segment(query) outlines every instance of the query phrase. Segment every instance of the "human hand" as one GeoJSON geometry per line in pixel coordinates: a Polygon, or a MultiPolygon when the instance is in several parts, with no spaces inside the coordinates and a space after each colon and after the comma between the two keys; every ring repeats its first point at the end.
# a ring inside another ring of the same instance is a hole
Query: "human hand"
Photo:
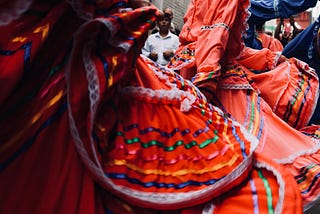
{"type": "Polygon", "coordinates": [[[152,60],[155,61],[157,61],[158,57],[158,54],[155,52],[151,52],[148,57],[152,60]]]}
{"type": "Polygon", "coordinates": [[[166,60],[170,60],[171,58],[174,54],[175,53],[171,50],[166,50],[168,51],[163,52],[163,56],[166,60]]]}

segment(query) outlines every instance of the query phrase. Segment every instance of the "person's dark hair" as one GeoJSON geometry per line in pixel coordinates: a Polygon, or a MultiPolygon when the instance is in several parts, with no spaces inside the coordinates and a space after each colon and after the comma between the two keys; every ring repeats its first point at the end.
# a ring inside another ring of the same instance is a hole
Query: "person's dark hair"
{"type": "Polygon", "coordinates": [[[157,22],[160,21],[164,19],[167,19],[170,23],[172,20],[171,15],[166,13],[161,13],[157,18],[157,22]]]}

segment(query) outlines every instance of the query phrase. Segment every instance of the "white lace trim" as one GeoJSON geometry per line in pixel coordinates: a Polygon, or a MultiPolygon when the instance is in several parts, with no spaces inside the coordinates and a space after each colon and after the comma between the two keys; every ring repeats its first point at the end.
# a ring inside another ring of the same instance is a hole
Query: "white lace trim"
{"type": "Polygon", "coordinates": [[[94,29],[97,31],[92,31],[90,32],[92,36],[89,41],[85,44],[82,54],[83,63],[86,71],[86,75],[88,83],[88,87],[90,103],[90,125],[88,133],[90,133],[89,138],[90,136],[90,143],[91,149],[95,163],[100,169],[102,168],[97,154],[96,151],[95,144],[93,138],[91,134],[93,130],[93,126],[95,118],[96,113],[100,102],[100,93],[98,76],[96,67],[94,63],[91,59],[90,55],[93,51],[95,42],[94,39],[98,32],[98,29],[94,29]]]}
{"type": "Polygon", "coordinates": [[[8,24],[12,21],[18,19],[24,12],[28,10],[30,6],[33,2],[33,0],[11,0],[10,3],[6,3],[11,5],[9,7],[0,8],[0,26],[3,26],[8,24]]]}
{"type": "Polygon", "coordinates": [[[215,23],[217,24],[209,25],[205,25],[201,26],[201,30],[210,30],[214,28],[221,27],[227,30],[228,31],[230,31],[230,27],[225,23],[215,23]]]}
{"type": "MultiPolygon", "coordinates": [[[[85,26],[82,26],[76,34],[74,46],[71,55],[71,59],[68,64],[66,70],[67,93],[68,105],[68,112],[70,128],[70,131],[75,143],[78,153],[83,161],[85,165],[91,172],[95,172],[95,175],[99,181],[104,179],[105,176],[99,161],[97,157],[96,150],[94,146],[94,142],[90,134],[90,142],[91,150],[94,156],[94,161],[92,161],[88,152],[83,143],[76,125],[72,114],[72,110],[70,104],[70,84],[71,82],[70,77],[71,67],[73,62],[73,58],[75,58],[80,54],[75,51],[80,42],[78,37],[81,33],[85,26]]],[[[100,99],[99,95],[98,80],[96,72],[96,68],[91,60],[89,56],[94,43],[93,41],[98,30],[94,29],[97,31],[92,30],[91,35],[90,33],[91,38],[85,46],[82,53],[82,57],[85,66],[88,83],[88,87],[90,99],[91,125],[90,125],[88,133],[92,133],[94,119],[99,100],[100,99]]]]}
{"type": "MultiPolygon", "coordinates": [[[[246,171],[253,161],[253,157],[252,153],[258,144],[258,139],[246,131],[245,128],[236,122],[231,122],[235,125],[239,125],[244,136],[251,141],[250,153],[247,158],[236,167],[232,172],[216,183],[200,190],[187,192],[188,193],[161,193],[137,191],[126,186],[120,186],[113,183],[112,180],[105,176],[104,172],[96,156],[92,137],[90,136],[91,151],[94,155],[94,162],[90,157],[83,143],[73,117],[70,102],[70,79],[71,65],[78,54],[76,47],[79,45],[79,38],[75,37],[75,46],[72,51],[70,60],[66,70],[66,75],[68,98],[68,109],[70,128],[71,133],[75,143],[75,145],[82,160],[87,169],[93,174],[97,182],[99,182],[102,186],[110,188],[115,192],[123,196],[145,203],[163,207],[170,205],[181,205],[186,203],[186,201],[193,201],[197,198],[203,198],[212,194],[212,192],[219,193],[225,186],[238,178],[246,171]]],[[[96,70],[96,68],[90,59],[89,54],[93,45],[92,41],[95,37],[95,32],[94,31],[90,33],[87,46],[84,47],[82,54],[82,58],[84,61],[89,88],[91,121],[90,127],[88,133],[91,133],[92,129],[92,123],[97,110],[96,108],[100,98],[99,95],[98,80],[96,70]]],[[[170,82],[168,77],[159,71],[155,71],[156,76],[173,89],[177,89],[178,90],[175,84],[170,82]]],[[[194,95],[189,95],[191,101],[195,99],[194,95]]],[[[84,28],[80,28],[80,32],[76,35],[81,35],[81,30],[84,28]]],[[[187,107],[191,105],[190,103],[186,103],[187,107]]]]}
{"type": "Polygon", "coordinates": [[[134,190],[130,188],[123,186],[116,185],[110,181],[110,179],[106,177],[104,182],[106,182],[110,185],[118,192],[122,193],[128,197],[137,199],[146,203],[156,206],[176,205],[181,203],[184,204],[188,201],[193,201],[198,198],[202,198],[207,196],[211,196],[212,192],[218,193],[221,192],[224,187],[228,184],[235,180],[247,170],[252,163],[252,155],[251,155],[240,164],[232,172],[216,183],[205,188],[200,190],[187,192],[188,193],[151,193],[134,190]]]}
{"type": "Polygon", "coordinates": [[[117,29],[114,25],[113,23],[106,19],[101,18],[97,18],[92,21],[96,21],[103,24],[108,30],[108,32],[110,35],[108,41],[107,41],[110,46],[115,47],[121,48],[123,51],[127,52],[130,48],[132,45],[121,40],[116,37],[115,36],[116,32],[117,34],[117,29]]]}
{"type": "Polygon", "coordinates": [[[268,70],[270,70],[275,69],[278,64],[278,62],[281,56],[282,56],[281,52],[276,52],[276,58],[275,56],[274,61],[272,66],[273,67],[268,70]]]}
{"type": "MultiPolygon", "coordinates": [[[[123,88],[122,93],[126,94],[142,96],[148,96],[148,97],[156,99],[160,101],[164,99],[170,100],[173,101],[180,101],[180,111],[184,112],[188,112],[191,109],[192,105],[196,100],[196,96],[191,93],[187,91],[180,90],[175,83],[170,82],[169,77],[160,71],[159,71],[152,66],[153,65],[148,64],[149,68],[153,71],[157,78],[163,82],[167,86],[171,88],[168,90],[162,89],[158,90],[154,90],[149,88],[138,87],[134,87],[132,86],[123,88]]],[[[189,81],[185,81],[189,84],[194,85],[189,81]]],[[[147,57],[141,55],[144,59],[149,60],[145,58],[147,57]]]]}
{"type": "MultiPolygon", "coordinates": [[[[281,214],[283,210],[284,194],[285,188],[285,184],[281,174],[271,166],[263,162],[254,161],[254,165],[259,168],[264,168],[268,170],[269,171],[271,171],[276,178],[279,185],[279,188],[278,192],[279,196],[278,202],[276,205],[274,214],[281,214]]],[[[207,204],[204,208],[202,212],[202,214],[212,214],[214,213],[215,205],[213,204],[207,204]]]]}
{"type": "Polygon", "coordinates": [[[171,90],[166,90],[162,89],[158,90],[154,90],[149,88],[137,87],[130,86],[122,89],[121,92],[122,94],[129,95],[136,98],[142,97],[141,98],[149,97],[147,98],[155,99],[160,102],[163,100],[176,101],[180,101],[181,105],[180,106],[180,111],[184,112],[188,112],[191,108],[193,103],[196,101],[196,97],[194,96],[189,92],[183,91],[176,88],[171,90]]]}
{"type": "Polygon", "coordinates": [[[274,159],[277,163],[284,164],[290,164],[294,162],[295,160],[296,159],[300,157],[305,155],[309,155],[313,154],[319,150],[320,148],[320,140],[318,139],[312,138],[313,141],[315,141],[315,146],[309,149],[297,152],[293,154],[292,154],[286,158],[280,159],[274,159]]]}
{"type": "Polygon", "coordinates": [[[276,205],[274,212],[275,214],[279,214],[283,213],[283,206],[284,198],[285,184],[281,174],[271,166],[266,164],[267,163],[262,162],[254,161],[254,165],[255,165],[260,168],[264,168],[272,172],[273,174],[276,178],[279,185],[278,195],[279,194],[278,202],[276,205]]]}

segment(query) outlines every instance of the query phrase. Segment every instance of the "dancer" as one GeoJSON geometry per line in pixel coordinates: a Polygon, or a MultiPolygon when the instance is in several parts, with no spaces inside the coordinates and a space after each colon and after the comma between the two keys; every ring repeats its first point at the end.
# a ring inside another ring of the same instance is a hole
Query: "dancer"
{"type": "MultiPolygon", "coordinates": [[[[164,68],[139,54],[149,31],[156,19],[157,9],[147,1],[98,1],[94,3],[85,1],[73,1],[68,3],[64,1],[36,1],[26,7],[23,14],[13,10],[10,22],[3,23],[1,29],[9,34],[1,35],[1,81],[6,81],[1,99],[0,115],[1,163],[0,183],[1,195],[0,206],[2,212],[60,213],[156,213],[160,210],[166,213],[195,213],[216,210],[229,213],[234,204],[244,213],[251,212],[302,213],[301,195],[293,177],[285,168],[259,153],[255,153],[256,149],[267,151],[268,146],[261,145],[264,136],[268,136],[264,129],[256,129],[262,120],[256,117],[252,124],[240,124],[233,115],[210,104],[198,88],[169,69],[164,68]],[[228,199],[239,202],[245,200],[247,203],[231,203],[228,199]]],[[[232,34],[226,41],[238,42],[247,16],[248,0],[210,4],[210,11],[219,11],[228,16],[232,34]]],[[[242,48],[242,41],[217,52],[221,55],[230,51],[221,68],[226,69],[225,65],[232,66],[242,48]]],[[[244,77],[244,86],[249,87],[248,96],[259,98],[244,77]]],[[[317,194],[317,181],[309,193],[310,199],[317,194]]],[[[240,68],[233,70],[238,83],[237,74],[244,72],[240,68]]],[[[243,90],[238,90],[240,102],[244,95],[243,90]]],[[[226,35],[226,24],[219,31],[226,35]]],[[[5,1],[2,5],[11,6],[12,2],[5,1]]],[[[202,64],[204,73],[209,66],[202,64]]],[[[203,87],[207,84],[198,79],[203,87]]],[[[312,178],[312,174],[307,174],[306,178],[312,178]]],[[[301,180],[306,186],[309,181],[301,180]]],[[[220,47],[227,45],[222,42],[220,47]]]]}
{"type": "Polygon", "coordinates": [[[267,21],[277,18],[288,18],[293,15],[297,14],[311,8],[315,7],[318,1],[316,0],[310,0],[286,1],[278,1],[262,0],[264,1],[256,0],[250,0],[250,5],[249,10],[251,14],[248,21],[248,28],[245,35],[244,34],[244,39],[246,46],[256,49],[262,49],[261,45],[254,35],[256,34],[255,27],[257,25],[261,25],[267,21]]]}
{"type": "MultiPolygon", "coordinates": [[[[5,1],[2,5],[10,15],[7,21],[2,23],[1,32],[8,32],[1,35],[1,88],[1,151],[1,195],[0,206],[2,212],[33,213],[123,213],[138,210],[150,211],[159,210],[178,210],[205,203],[238,186],[250,176],[255,158],[253,154],[259,141],[238,123],[210,104],[194,85],[169,70],[165,70],[139,54],[149,31],[156,19],[157,9],[145,1],[100,1],[95,3],[84,1],[39,1],[18,6],[20,2],[5,1]]],[[[281,188],[288,185],[294,190],[297,186],[288,184],[289,178],[270,169],[273,163],[255,166],[270,182],[271,189],[280,190],[276,180],[284,178],[281,188]]],[[[293,196],[297,205],[302,198],[289,191],[279,194],[276,190],[273,196],[281,202],[285,193],[293,196]]],[[[250,183],[257,182],[255,189],[264,189],[256,175],[250,183]]]]}
{"type": "Polygon", "coordinates": [[[263,29],[264,23],[262,24],[256,25],[252,27],[249,27],[247,34],[244,38],[244,41],[247,47],[250,47],[254,49],[258,49],[260,50],[263,48],[267,48],[271,50],[271,51],[280,52],[283,50],[283,46],[279,40],[271,35],[267,34],[263,29]],[[248,35],[253,35],[253,38],[252,38],[248,35]],[[250,32],[252,30],[255,32],[250,32]]]}
{"type": "MultiPolygon", "coordinates": [[[[295,177],[300,187],[303,199],[304,209],[308,209],[319,197],[317,174],[319,169],[317,168],[319,147],[319,138],[317,137],[318,127],[310,127],[310,131],[306,136],[297,130],[306,126],[314,112],[318,97],[318,77],[313,69],[305,63],[294,58],[288,59],[267,49],[259,50],[253,50],[249,48],[245,48],[240,40],[244,26],[240,27],[239,22],[233,22],[229,19],[242,20],[239,16],[230,16],[231,11],[236,11],[236,6],[232,9],[222,9],[220,13],[212,13],[217,10],[213,4],[209,7],[204,3],[192,1],[185,17],[185,24],[180,34],[181,45],[177,54],[168,66],[186,77],[193,76],[193,81],[211,102],[222,109],[242,124],[261,141],[256,152],[265,155],[269,158],[286,166],[295,177]],[[307,171],[305,167],[311,167],[313,172],[307,171]],[[270,87],[271,82],[275,83],[275,87],[270,87]],[[302,184],[301,177],[307,178],[302,184]]],[[[228,6],[231,8],[233,4],[229,2],[228,6]]]]}
{"type": "MultiPolygon", "coordinates": [[[[315,21],[304,30],[285,47],[282,54],[287,57],[294,57],[299,59],[309,64],[313,69],[314,67],[319,77],[320,71],[320,66],[319,61],[320,63],[319,53],[320,55],[319,48],[319,16],[315,21]]],[[[320,124],[320,102],[318,102],[314,113],[312,117],[309,122],[309,124],[320,124]]]]}

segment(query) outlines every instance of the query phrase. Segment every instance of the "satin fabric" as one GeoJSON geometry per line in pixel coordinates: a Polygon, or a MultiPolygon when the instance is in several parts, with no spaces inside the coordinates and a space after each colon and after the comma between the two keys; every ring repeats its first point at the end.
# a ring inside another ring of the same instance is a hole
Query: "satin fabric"
{"type": "MultiPolygon", "coordinates": [[[[316,72],[305,63],[294,58],[288,60],[280,54],[267,49],[255,50],[248,48],[242,48],[238,56],[234,56],[235,63],[231,64],[225,63],[225,58],[228,54],[217,55],[213,62],[219,65],[214,69],[203,72],[199,67],[205,57],[196,58],[198,54],[215,53],[224,49],[218,46],[224,44],[226,49],[234,44],[232,40],[225,43],[225,34],[218,28],[211,28],[211,34],[216,36],[214,40],[203,40],[200,32],[197,40],[195,35],[188,43],[182,44],[177,55],[168,66],[177,72],[184,71],[184,64],[188,71],[194,72],[193,82],[205,93],[210,101],[242,124],[254,135],[260,140],[257,152],[286,166],[297,180],[300,186],[305,210],[320,196],[316,186],[319,185],[317,177],[317,168],[319,148],[319,137],[304,135],[298,129],[305,128],[314,112],[318,99],[318,93],[319,81],[316,72]],[[315,166],[313,173],[305,171],[303,176],[310,177],[309,182],[302,184],[298,179],[306,166],[315,166]],[[181,53],[192,53],[191,47],[195,47],[194,55],[195,61],[193,61],[191,55],[187,57],[181,53]],[[179,59],[187,59],[183,63],[179,63],[179,59]],[[305,107],[306,112],[300,115],[305,107]],[[175,68],[175,61],[179,66],[175,68]],[[196,47],[203,47],[203,53],[201,49],[196,47]],[[307,191],[301,190],[307,187],[307,191]]],[[[233,23],[230,31],[241,36],[241,30],[247,25],[237,22],[238,26],[233,23]]],[[[189,15],[193,23],[205,23],[200,17],[189,15]]],[[[201,10],[203,6],[194,2],[193,8],[201,10]]],[[[320,127],[309,127],[314,131],[320,127]]],[[[187,13],[193,12],[192,8],[187,13]]]]}
{"type": "MultiPolygon", "coordinates": [[[[257,149],[268,151],[260,142],[260,120],[254,124],[240,124],[230,112],[211,105],[197,87],[171,70],[157,65],[139,55],[143,43],[156,18],[157,10],[152,6],[132,10],[127,1],[99,1],[95,2],[79,1],[35,1],[21,17],[12,19],[10,24],[3,24],[0,44],[1,84],[3,88],[1,95],[0,121],[1,159],[0,187],[2,191],[0,205],[2,212],[37,213],[151,213],[161,211],[169,213],[183,212],[193,206],[200,206],[227,193],[238,202],[252,198],[252,194],[245,194],[248,188],[247,178],[251,178],[256,184],[261,212],[267,208],[281,211],[281,200],[270,201],[270,197],[278,198],[282,194],[293,200],[283,205],[288,213],[296,213],[302,198],[296,194],[297,184],[292,182],[277,164],[262,160],[253,153],[257,149]],[[237,199],[238,188],[243,186],[242,193],[237,199]],[[264,185],[260,180],[259,174],[263,175],[264,185]],[[290,207],[291,202],[298,207],[290,207]]],[[[217,54],[225,54],[224,63],[232,64],[243,46],[237,41],[244,25],[236,25],[234,20],[245,20],[247,1],[240,1],[226,7],[235,8],[229,24],[235,24],[227,41],[233,46],[219,50],[217,54]]],[[[317,194],[317,181],[307,194],[310,199],[317,194]]],[[[236,79],[247,87],[252,87],[247,78],[236,79]]],[[[210,9],[222,12],[225,5],[218,4],[210,9]]],[[[205,68],[199,78],[199,83],[203,83],[204,77],[208,77],[205,68]]],[[[242,69],[229,69],[236,76],[242,69]]],[[[208,24],[218,17],[208,16],[208,24]]],[[[310,163],[309,159],[302,159],[301,164],[310,163]]],[[[311,178],[317,170],[313,170],[306,178],[311,178]]],[[[238,90],[241,99],[244,94],[242,90],[238,90]]],[[[253,90],[251,98],[258,98],[253,90]]],[[[245,211],[256,208],[249,206],[245,211]]],[[[268,136],[263,131],[262,136],[268,136]]]]}

